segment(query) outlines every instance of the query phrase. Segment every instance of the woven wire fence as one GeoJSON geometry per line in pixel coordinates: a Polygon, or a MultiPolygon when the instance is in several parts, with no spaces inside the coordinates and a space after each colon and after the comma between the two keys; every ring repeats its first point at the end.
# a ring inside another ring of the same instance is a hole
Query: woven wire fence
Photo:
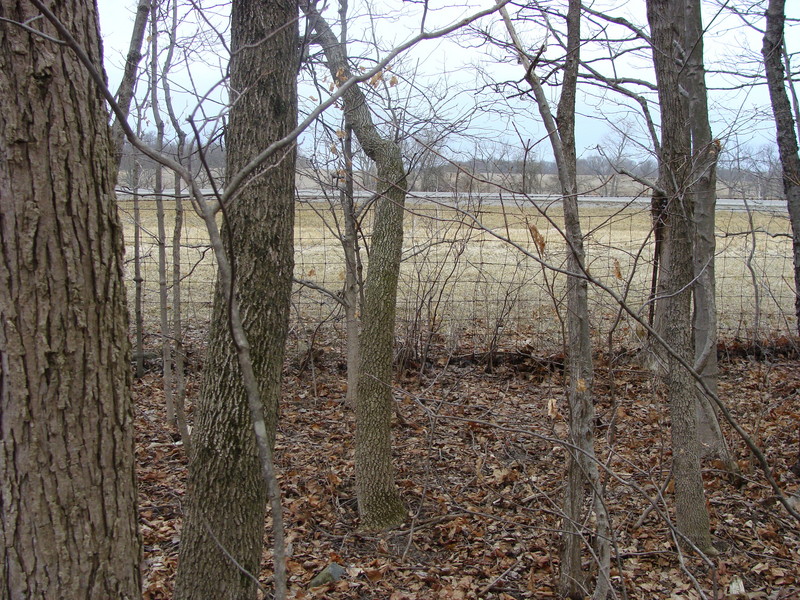
{"type": "MultiPolygon", "coordinates": [[[[459,195],[425,194],[408,198],[406,209],[403,258],[397,303],[397,346],[416,357],[434,346],[490,352],[499,348],[524,346],[526,351],[547,352],[562,347],[566,306],[566,256],[561,205],[557,198],[500,196],[488,194],[459,195]]],[[[791,237],[787,212],[777,204],[769,208],[731,205],[717,211],[716,291],[720,337],[769,340],[796,332],[791,237]]],[[[645,331],[622,309],[610,290],[636,313],[647,319],[653,266],[653,240],[649,202],[643,200],[580,198],[588,272],[608,290],[590,285],[591,328],[597,344],[637,345],[645,331]]],[[[336,298],[345,283],[345,263],[339,235],[342,220],[338,198],[308,192],[298,196],[295,227],[295,279],[292,316],[295,337],[305,339],[325,329],[331,339],[344,338],[344,310],[336,298]]],[[[138,259],[145,334],[159,333],[158,205],[146,196],[136,200],[121,196],[119,206],[125,230],[129,306],[134,310],[136,263],[138,259]],[[137,260],[135,237],[137,227],[139,239],[137,260]]],[[[179,234],[183,319],[202,329],[210,318],[216,270],[203,223],[186,204],[179,234]]],[[[162,201],[168,278],[171,283],[176,201],[167,198],[162,201]]],[[[368,198],[359,199],[365,207],[361,223],[361,252],[366,272],[371,218],[368,198]]]]}

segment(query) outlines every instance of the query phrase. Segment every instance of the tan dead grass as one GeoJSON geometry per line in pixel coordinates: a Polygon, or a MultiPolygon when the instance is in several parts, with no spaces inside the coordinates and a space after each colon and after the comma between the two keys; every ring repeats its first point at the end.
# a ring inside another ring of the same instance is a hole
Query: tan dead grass
{"type": "MultiPolygon", "coordinates": [[[[431,329],[451,337],[479,333],[488,339],[508,326],[550,346],[559,341],[560,316],[565,310],[565,279],[543,265],[564,268],[567,247],[560,232],[564,219],[558,202],[539,210],[532,206],[465,206],[460,210],[429,203],[411,203],[406,217],[404,255],[398,303],[406,334],[431,329]]],[[[651,273],[652,245],[648,206],[588,206],[581,208],[582,227],[587,241],[587,264],[590,274],[627,299],[634,310],[645,310],[651,273]]],[[[749,266],[753,237],[741,234],[751,229],[747,212],[718,211],[717,216],[717,293],[721,333],[725,335],[754,335],[755,295],[749,266]]],[[[760,335],[791,331],[793,320],[791,245],[788,220],[785,214],[758,212],[752,216],[757,233],[751,263],[760,297],[760,335]]],[[[296,277],[338,293],[344,279],[344,262],[330,209],[323,203],[300,203],[295,226],[296,277]]],[[[189,318],[208,320],[216,269],[202,221],[186,204],[181,252],[184,306],[189,318]]],[[[141,258],[145,310],[148,322],[158,321],[157,223],[155,201],[140,202],[141,258]]],[[[314,290],[297,287],[295,314],[310,324],[337,312],[336,302],[314,290]]],[[[590,298],[595,334],[604,337],[620,309],[606,293],[593,287],[590,298]]],[[[125,230],[129,280],[133,280],[133,202],[128,200],[119,202],[125,230]]],[[[166,210],[165,223],[169,246],[175,217],[173,210],[166,210]]],[[[635,330],[629,319],[623,319],[620,331],[635,330]]],[[[368,234],[370,223],[364,222],[361,229],[368,234]]],[[[128,285],[132,304],[134,285],[128,285]]]]}

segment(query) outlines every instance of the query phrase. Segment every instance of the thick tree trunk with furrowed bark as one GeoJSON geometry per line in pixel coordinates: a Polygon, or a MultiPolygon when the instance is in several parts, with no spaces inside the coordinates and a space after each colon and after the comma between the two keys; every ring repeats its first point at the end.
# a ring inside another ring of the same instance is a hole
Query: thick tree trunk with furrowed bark
{"type": "MultiPolygon", "coordinates": [[[[27,1],[0,0],[0,132],[0,417],[0,506],[0,597],[6,599],[131,599],[141,597],[133,445],[133,414],[130,395],[130,353],[123,273],[122,228],[117,216],[113,189],[116,178],[105,102],[74,52],[12,24],[22,21],[54,38],[58,34],[27,1]]],[[[95,3],[50,3],[55,14],[83,47],[98,69],[102,63],[95,3]]]]}
{"type": "MultiPolygon", "coordinates": [[[[219,285],[216,291],[203,387],[196,412],[186,509],[175,598],[229,600],[254,599],[261,561],[267,493],[255,441],[253,425],[246,392],[231,335],[228,290],[219,285]]],[[[293,232],[295,147],[269,159],[225,209],[225,243],[235,267],[234,287],[250,349],[254,370],[260,385],[268,439],[274,443],[285,341],[287,335],[293,265],[293,232]]],[[[239,170],[271,142],[285,136],[295,127],[297,112],[296,81],[298,59],[297,4],[291,0],[237,0],[232,5],[231,46],[231,106],[226,134],[228,177],[239,170]]]]}

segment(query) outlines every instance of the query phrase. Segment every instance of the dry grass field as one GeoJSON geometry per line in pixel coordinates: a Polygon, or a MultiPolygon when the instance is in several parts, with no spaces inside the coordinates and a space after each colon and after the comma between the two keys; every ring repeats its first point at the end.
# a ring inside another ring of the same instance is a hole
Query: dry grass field
{"type": "MultiPolygon", "coordinates": [[[[564,220],[558,201],[549,206],[468,202],[452,207],[425,201],[409,202],[406,222],[404,258],[399,299],[399,335],[415,344],[430,334],[454,346],[469,338],[473,345],[489,348],[505,336],[526,339],[537,347],[558,347],[565,304],[565,277],[552,269],[564,267],[566,248],[560,230],[564,220]]],[[[768,338],[794,330],[791,243],[787,215],[777,212],[718,211],[717,216],[717,295],[722,336],[768,338]]],[[[580,211],[586,243],[589,274],[626,300],[633,309],[645,313],[652,266],[652,240],[648,205],[593,205],[587,201],[580,211]]],[[[296,217],[296,277],[338,293],[344,278],[343,255],[336,236],[337,221],[326,202],[299,202],[296,217]]],[[[207,322],[216,269],[201,219],[187,209],[181,236],[182,293],[185,318],[207,322]]],[[[158,329],[158,275],[157,214],[155,201],[140,201],[138,222],[141,236],[139,247],[147,331],[158,329]]],[[[312,331],[321,320],[336,322],[341,312],[336,301],[316,290],[297,285],[294,314],[301,331],[312,331]]],[[[618,340],[636,334],[629,317],[617,323],[618,305],[606,292],[594,287],[591,296],[593,330],[601,344],[613,326],[618,340]]],[[[134,234],[137,222],[132,200],[119,200],[120,212],[125,227],[130,303],[134,298],[134,234]]],[[[165,219],[170,264],[175,201],[167,200],[165,219]]],[[[369,214],[361,229],[369,234],[369,214]]]]}

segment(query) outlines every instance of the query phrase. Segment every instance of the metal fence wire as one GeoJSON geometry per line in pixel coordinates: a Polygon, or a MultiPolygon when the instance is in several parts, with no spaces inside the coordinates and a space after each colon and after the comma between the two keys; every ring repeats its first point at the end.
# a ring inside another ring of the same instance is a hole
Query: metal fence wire
{"type": "MultiPolygon", "coordinates": [[[[529,351],[547,351],[561,347],[566,304],[566,246],[562,233],[563,215],[558,197],[430,193],[409,197],[406,208],[403,257],[397,304],[397,335],[399,346],[416,353],[433,344],[485,350],[522,343],[529,351]]],[[[792,247],[788,214],[780,203],[761,204],[729,202],[717,209],[716,292],[720,337],[763,340],[788,335],[795,331],[792,247]]],[[[652,221],[648,199],[608,199],[581,197],[580,206],[588,272],[641,315],[647,317],[653,265],[652,221]]],[[[338,229],[342,222],[338,198],[309,192],[298,194],[295,225],[295,285],[293,297],[293,330],[302,337],[327,326],[344,336],[344,311],[336,298],[345,283],[345,263],[338,229]]],[[[158,203],[146,195],[136,199],[120,194],[119,207],[125,230],[129,306],[134,307],[135,261],[139,262],[145,332],[159,332],[158,203]],[[136,228],[139,236],[138,254],[135,247],[136,228]]],[[[216,269],[203,223],[186,202],[180,233],[183,319],[202,327],[210,318],[216,269]]],[[[605,290],[590,286],[591,327],[597,343],[636,344],[644,331],[605,290]]],[[[167,270],[171,275],[176,202],[173,197],[163,197],[167,270]]],[[[360,222],[362,257],[367,269],[371,213],[367,196],[358,199],[365,208],[360,222]]]]}

